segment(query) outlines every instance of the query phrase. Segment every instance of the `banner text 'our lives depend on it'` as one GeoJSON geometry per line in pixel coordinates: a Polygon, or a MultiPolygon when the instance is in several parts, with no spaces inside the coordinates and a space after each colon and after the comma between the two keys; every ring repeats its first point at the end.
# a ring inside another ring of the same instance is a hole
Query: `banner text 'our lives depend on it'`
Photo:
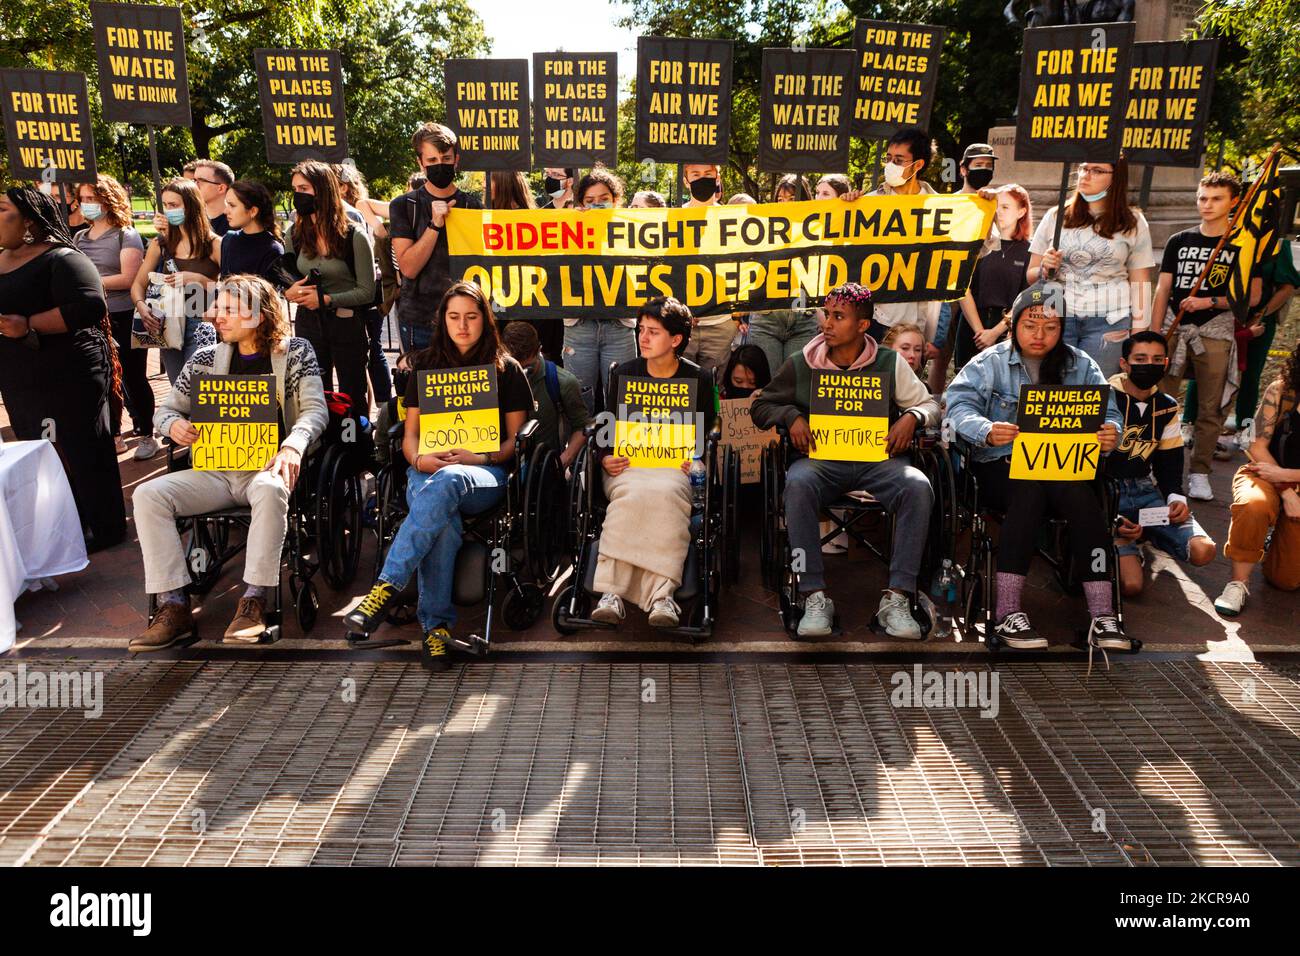
{"type": "Polygon", "coordinates": [[[655,296],[674,296],[700,315],[790,308],[793,300],[816,300],[838,284],[851,281],[869,286],[877,303],[961,298],[993,218],[994,202],[969,195],[864,197],[854,202],[826,201],[686,208],[484,211],[452,209],[446,218],[452,276],[480,284],[511,319],[582,318],[627,314],[655,296]]]}

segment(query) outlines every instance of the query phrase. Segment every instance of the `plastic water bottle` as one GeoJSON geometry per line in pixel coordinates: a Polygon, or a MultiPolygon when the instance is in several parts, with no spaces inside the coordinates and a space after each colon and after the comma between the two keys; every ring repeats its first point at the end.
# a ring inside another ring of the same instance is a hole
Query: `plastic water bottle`
{"type": "Polygon", "coordinates": [[[936,618],[933,636],[942,639],[952,636],[952,610],[957,600],[957,580],[953,568],[951,559],[944,558],[941,571],[932,591],[936,599],[935,604],[936,618]]]}
{"type": "Polygon", "coordinates": [[[704,505],[705,487],[707,480],[707,469],[702,459],[697,458],[692,461],[689,471],[689,476],[691,488],[693,512],[702,513],[704,505]]]}

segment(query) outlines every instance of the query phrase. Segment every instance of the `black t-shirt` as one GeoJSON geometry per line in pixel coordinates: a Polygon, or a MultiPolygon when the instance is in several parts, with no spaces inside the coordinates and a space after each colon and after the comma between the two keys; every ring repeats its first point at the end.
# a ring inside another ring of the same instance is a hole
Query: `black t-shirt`
{"type": "MultiPolygon", "coordinates": [[[[415,281],[403,279],[398,305],[399,317],[403,323],[426,326],[431,324],[440,299],[452,282],[450,275],[448,244],[445,230],[440,230],[429,259],[415,281]]],[[[418,241],[430,225],[433,197],[426,188],[422,188],[404,194],[390,203],[390,237],[418,241]]],[[[478,198],[457,189],[455,194],[444,199],[448,202],[455,202],[455,208],[468,209],[483,209],[482,204],[478,198]]]]}
{"type": "MultiPolygon", "coordinates": [[[[525,372],[516,360],[508,356],[503,359],[504,367],[499,369],[497,375],[497,388],[499,407],[499,421],[500,435],[507,436],[506,417],[507,412],[525,412],[526,419],[534,414],[535,408],[532,392],[525,372]]],[[[419,411],[420,371],[427,370],[430,366],[418,365],[411,370],[403,399],[404,407],[409,411],[419,411]]]]}
{"type": "MultiPolygon", "coordinates": [[[[1171,273],[1173,277],[1169,308],[1175,315],[1184,300],[1189,295],[1211,254],[1222,237],[1208,237],[1201,234],[1199,226],[1175,234],[1168,240],[1162,256],[1161,273],[1171,273]]],[[[1238,251],[1235,247],[1225,244],[1204,282],[1197,293],[1198,297],[1226,296],[1230,277],[1238,251]]],[[[1185,312],[1183,321],[1195,325],[1202,325],[1223,310],[1211,309],[1185,312]]]]}
{"type": "Polygon", "coordinates": [[[982,257],[977,262],[972,279],[971,292],[977,309],[982,315],[991,308],[1000,311],[1009,310],[1017,297],[1027,286],[1026,272],[1029,260],[1029,242],[1025,240],[1002,240],[1000,249],[982,257]]]}
{"type": "Polygon", "coordinates": [[[250,274],[265,277],[284,252],[283,245],[270,233],[265,231],[247,234],[240,230],[231,230],[223,236],[221,242],[221,277],[239,274],[250,274]]]}
{"type": "Polygon", "coordinates": [[[226,214],[222,213],[216,217],[212,217],[208,220],[214,233],[219,237],[224,236],[230,229],[228,218],[226,214]]]}

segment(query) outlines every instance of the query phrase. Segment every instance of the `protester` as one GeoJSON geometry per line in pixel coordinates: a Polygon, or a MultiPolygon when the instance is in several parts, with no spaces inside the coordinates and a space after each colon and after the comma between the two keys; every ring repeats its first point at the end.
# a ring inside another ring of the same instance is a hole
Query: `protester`
{"type": "Polygon", "coordinates": [[[113,345],[101,279],[94,263],[75,247],[55,202],[32,187],[23,186],[0,193],[0,373],[0,394],[13,431],[18,440],[51,440],[67,473],[89,550],[98,550],[121,542],[126,535],[125,511],[110,419],[110,400],[121,387],[113,372],[113,345]]]}
{"type": "Polygon", "coordinates": [[[1123,427],[1118,445],[1106,462],[1106,475],[1119,483],[1117,540],[1121,586],[1125,596],[1136,596],[1146,586],[1139,541],[1146,540],[1179,560],[1200,567],[1214,559],[1216,547],[1191,513],[1182,491],[1183,452],[1177,399],[1158,388],[1168,365],[1168,347],[1163,335],[1150,330],[1135,333],[1122,343],[1121,372],[1110,379],[1123,427]],[[1168,507],[1168,524],[1143,526],[1140,521],[1142,509],[1168,507]]]}
{"type": "Polygon", "coordinates": [[[236,181],[233,171],[226,163],[205,159],[195,161],[194,180],[198,187],[213,233],[220,238],[230,229],[225,203],[225,199],[230,186],[236,181]]]}
{"type": "Polygon", "coordinates": [[[1023,186],[1012,184],[998,189],[994,228],[1000,240],[998,248],[989,251],[977,260],[970,286],[960,305],[964,320],[957,326],[954,350],[956,367],[959,371],[972,356],[1001,340],[1010,328],[1009,311],[1016,298],[1028,283],[1029,239],[1033,232],[1031,199],[1023,186]]]}
{"type": "Polygon", "coordinates": [[[796,174],[786,174],[776,184],[773,191],[773,202],[804,201],[811,199],[813,194],[807,180],[804,176],[796,174]]]}
{"type": "Polygon", "coordinates": [[[329,421],[320,373],[310,344],[303,338],[291,337],[287,313],[278,293],[266,280],[248,274],[223,279],[209,314],[219,334],[220,343],[199,349],[185,366],[156,417],[157,429],[179,447],[193,446],[200,434],[191,421],[195,377],[200,374],[269,375],[275,376],[280,440],[277,454],[260,470],[182,470],[145,481],[133,493],[133,512],[143,559],[146,591],[157,599],[157,613],[149,626],[129,643],[131,652],[160,651],[193,634],[194,620],[186,590],[190,577],[186,551],[177,528],[177,517],[232,507],[249,507],[251,515],[245,540],[244,590],[234,617],[224,634],[224,643],[256,644],[264,632],[268,593],[278,585],[290,497],[307,450],[321,435],[329,421]]]}
{"type": "Polygon", "coordinates": [[[332,389],[336,371],[340,390],[347,395],[360,415],[368,415],[367,364],[369,349],[365,326],[374,307],[376,284],[372,249],[365,230],[350,222],[344,211],[337,178],[327,164],[307,160],[294,167],[291,177],[296,219],[285,239],[285,253],[292,256],[297,275],[303,276],[285,291],[285,297],[298,306],[295,320],[297,332],[313,346],[326,392],[332,389]]]}
{"type": "Polygon", "coordinates": [[[393,251],[402,280],[397,309],[403,350],[426,349],[432,340],[431,322],[442,296],[452,283],[445,227],[445,215],[451,208],[482,209],[481,201],[457,188],[456,181],[459,153],[456,134],[445,125],[425,122],[412,136],[412,145],[418,164],[426,176],[425,184],[390,202],[390,226],[393,251]]]}
{"type": "Polygon", "coordinates": [[[851,184],[847,177],[841,174],[826,174],[819,179],[814,191],[813,198],[817,200],[824,200],[840,198],[851,192],[852,188],[851,184]]]}
{"type": "Polygon", "coordinates": [[[743,345],[732,352],[731,357],[723,373],[719,387],[720,397],[724,399],[736,399],[747,398],[758,393],[770,383],[772,377],[767,357],[763,350],[754,345],[743,345]]]}
{"type": "Polygon", "coordinates": [[[535,208],[546,209],[554,209],[571,208],[575,205],[573,189],[578,170],[571,168],[544,168],[544,193],[535,199],[535,208]]]}
{"type": "Polygon", "coordinates": [[[519,172],[495,171],[487,175],[487,192],[489,199],[489,205],[491,209],[512,210],[536,209],[538,206],[529,188],[524,174],[519,172]]]}
{"type": "Polygon", "coordinates": [[[386,402],[394,390],[389,366],[382,345],[383,329],[387,314],[383,289],[383,263],[386,258],[391,265],[391,239],[384,219],[389,215],[389,204],[371,199],[364,176],[356,166],[349,162],[333,166],[339,181],[340,192],[347,214],[352,221],[363,226],[370,241],[374,260],[375,293],[370,306],[366,311],[365,328],[368,344],[367,371],[376,403],[386,402]]]}
{"type": "Polygon", "coordinates": [[[1059,208],[1050,208],[1038,227],[1030,244],[1029,282],[1053,276],[1064,284],[1065,310],[1063,335],[1065,343],[1088,353],[1107,377],[1118,370],[1121,342],[1131,334],[1151,326],[1150,295],[1154,262],[1150,232],[1143,213],[1128,206],[1128,162],[1122,155],[1117,163],[1080,163],[1077,186],[1066,207],[1059,249],[1052,245],[1059,208]]]}
{"type": "Polygon", "coordinates": [[[633,198],[629,205],[629,208],[662,208],[666,207],[667,203],[664,196],[656,191],[648,190],[643,190],[635,193],[633,198]]]}
{"type": "Polygon", "coordinates": [[[736,193],[727,200],[726,204],[731,205],[745,205],[754,204],[758,201],[753,197],[746,193],[736,193]]]}
{"type": "MultiPolygon", "coordinates": [[[[623,364],[636,356],[635,319],[626,316],[602,318],[563,318],[563,365],[576,376],[581,385],[583,400],[590,414],[595,412],[597,393],[603,394],[608,382],[610,364],[623,364]]],[[[625,184],[609,169],[595,168],[581,178],[574,192],[576,207],[582,210],[614,208],[622,204],[625,184]]]]}
{"type": "Polygon", "coordinates": [[[160,348],[161,361],[169,381],[173,386],[182,368],[198,348],[213,343],[215,336],[210,326],[203,322],[209,291],[219,277],[221,248],[212,230],[197,186],[189,179],[173,179],[161,191],[163,210],[154,216],[153,223],[157,236],[148,246],[131,288],[131,300],[146,329],[155,336],[161,332],[163,320],[150,309],[146,301],[151,273],[162,274],[164,284],[184,290],[183,340],[181,348],[160,348]]]}
{"type": "MultiPolygon", "coordinates": [[[[731,314],[701,318],[693,316],[693,329],[682,357],[698,365],[707,371],[720,372],[728,360],[732,342],[737,332],[737,323],[731,314]]],[[[691,197],[685,206],[690,209],[720,204],[721,196],[721,169],[715,164],[683,164],[682,169],[683,181],[691,197]]]]}
{"type": "Polygon", "coordinates": [[[910,323],[900,323],[889,328],[881,341],[881,346],[893,350],[905,361],[916,375],[920,378],[926,365],[924,332],[920,327],[910,323]]]}
{"type": "MultiPolygon", "coordinates": [[[[1202,179],[1196,192],[1200,225],[1173,235],[1164,248],[1153,306],[1153,329],[1160,332],[1181,311],[1182,317],[1174,333],[1168,373],[1161,390],[1181,395],[1184,378],[1195,376],[1198,403],[1188,481],[1188,496],[1195,500],[1213,500],[1214,494],[1209,480],[1215,448],[1240,380],[1237,361],[1236,324],[1227,294],[1237,249],[1225,243],[1215,260],[1223,268],[1210,270],[1194,297],[1190,294],[1230,225],[1233,210],[1242,191],[1240,180],[1229,174],[1214,171],[1202,179]]],[[[1260,295],[1260,281],[1252,280],[1252,305],[1260,295]]]]}
{"type": "Polygon", "coordinates": [[[417,615],[424,637],[420,646],[422,662],[430,669],[445,670],[448,665],[446,643],[456,616],[451,594],[456,557],[462,541],[462,514],[477,514],[496,506],[504,496],[509,464],[514,456],[516,434],[533,411],[534,401],[524,371],[502,346],[491,307],[482,289],[474,283],[458,282],[447,289],[434,314],[432,345],[410,356],[411,370],[404,399],[407,420],[402,448],[408,463],[407,513],[389,550],[376,585],[345,619],[349,626],[370,634],[385,620],[386,609],[416,574],[419,594],[417,615]],[[496,369],[501,447],[497,452],[478,453],[459,448],[437,453],[416,454],[420,443],[419,391],[422,371],[454,369],[491,364],[496,369]]]}
{"type": "MultiPolygon", "coordinates": [[[[1277,255],[1260,265],[1261,299],[1263,305],[1254,310],[1249,328],[1251,335],[1247,348],[1234,414],[1224,426],[1231,430],[1245,426],[1250,420],[1258,403],[1260,383],[1283,311],[1300,286],[1300,274],[1294,262],[1292,242],[1283,239],[1278,246],[1277,255]]],[[[1195,390],[1195,382],[1188,390],[1195,390]]]]}
{"type": "MultiPolygon", "coordinates": [[[[79,204],[89,226],[74,237],[74,245],[94,263],[102,281],[112,334],[120,364],[125,405],[132,415],[133,435],[140,439],[133,454],[136,460],[147,460],[157,453],[158,447],[153,435],[154,396],[146,372],[147,350],[131,348],[131,329],[134,312],[131,301],[131,286],[143,259],[143,241],[132,225],[129,200],[123,187],[112,177],[100,174],[94,183],[83,183],[78,188],[79,204]]],[[[122,405],[114,402],[111,426],[117,454],[127,451],[121,432],[122,405]]]]}
{"type": "MultiPolygon", "coordinates": [[[[691,540],[692,492],[688,476],[690,464],[684,461],[680,470],[668,468],[632,468],[627,457],[615,455],[606,438],[611,429],[602,429],[597,436],[596,453],[604,473],[603,484],[607,502],[593,584],[602,597],[590,616],[597,622],[616,625],[625,618],[624,601],[629,601],[647,612],[651,627],[677,627],[681,610],[672,597],[683,582],[683,571],[691,540]]],[[[718,408],[714,380],[708,372],[682,357],[692,333],[690,310],[674,298],[655,297],[641,308],[637,321],[637,337],[641,356],[619,365],[610,381],[607,409],[616,409],[618,381],[625,377],[696,380],[696,407],[689,413],[694,424],[698,449],[717,418],[718,408]]]]}
{"type": "Polygon", "coordinates": [[[1224,555],[1232,562],[1231,579],[1215,602],[1215,609],[1224,616],[1240,615],[1249,594],[1248,581],[1256,565],[1261,563],[1264,579],[1278,589],[1291,591],[1300,588],[1300,406],[1300,339],[1292,345],[1290,357],[1266,389],[1254,417],[1254,438],[1246,451],[1251,461],[1239,468],[1233,480],[1232,516],[1224,555]]]}
{"type": "MultiPolygon", "coordinates": [[[[1047,646],[1021,607],[1021,597],[1041,527],[1049,514],[1068,519],[1072,567],[1082,583],[1091,620],[1087,638],[1090,646],[1121,650],[1132,648],[1114,613],[1109,567],[1095,556],[1111,554],[1111,540],[1103,505],[1092,481],[1010,479],[1010,467],[1021,385],[1108,385],[1095,361],[1087,353],[1064,342],[1061,309],[1064,293],[1059,284],[1035,283],[1018,296],[1012,308],[1010,340],[996,344],[977,355],[958,373],[946,391],[947,419],[958,436],[972,446],[973,470],[978,480],[982,503],[1004,514],[997,549],[996,608],[996,637],[1010,648],[1041,648],[1047,646]]],[[[1113,396],[1107,403],[1105,422],[1097,434],[1102,453],[1110,452],[1117,444],[1121,421],[1113,396]]]]}
{"type": "Polygon", "coordinates": [[[872,463],[822,460],[800,457],[789,466],[785,489],[785,520],[792,549],[804,556],[805,568],[799,575],[799,589],[806,599],[798,630],[799,636],[824,636],[832,633],[834,602],[826,595],[819,514],[826,505],[853,490],[868,490],[893,516],[895,528],[887,589],[883,592],[876,619],[891,637],[920,640],[924,635],[912,611],[934,494],[927,478],[906,458],[916,427],[938,424],[940,407],[906,362],[900,362],[895,352],[879,347],[868,333],[874,316],[870,290],[851,282],[829,292],[821,333],[783,364],[751,408],[751,420],[760,430],[776,426],[787,432],[796,451],[803,457],[817,446],[809,424],[813,370],[847,371],[890,378],[890,397],[898,416],[889,429],[887,440],[888,459],[872,463]]]}
{"type": "Polygon", "coordinates": [[[536,439],[538,445],[552,448],[558,454],[562,468],[568,469],[587,440],[583,429],[593,420],[582,399],[581,384],[573,374],[544,357],[536,328],[528,322],[511,322],[501,334],[506,349],[525,371],[536,406],[533,416],[539,423],[536,439]]]}
{"type": "Polygon", "coordinates": [[[248,180],[237,180],[231,184],[225,198],[226,214],[230,229],[220,240],[220,277],[224,278],[230,275],[243,274],[259,276],[270,281],[284,253],[275,216],[274,199],[269,190],[259,182],[248,180]]]}
{"type": "Polygon", "coordinates": [[[720,197],[722,185],[720,167],[716,164],[682,164],[683,182],[690,196],[685,206],[692,208],[712,205],[716,205],[720,197]]]}

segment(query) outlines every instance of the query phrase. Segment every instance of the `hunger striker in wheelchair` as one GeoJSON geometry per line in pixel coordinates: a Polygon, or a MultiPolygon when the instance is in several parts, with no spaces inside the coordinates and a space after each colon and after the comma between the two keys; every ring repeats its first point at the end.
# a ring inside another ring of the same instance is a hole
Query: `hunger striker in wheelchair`
{"type": "MultiPolygon", "coordinates": [[[[990,533],[989,524],[1002,522],[1004,516],[980,498],[979,481],[973,466],[973,448],[963,439],[954,439],[952,446],[961,461],[959,520],[962,528],[970,528],[970,550],[966,562],[954,562],[960,585],[955,620],[959,632],[974,636],[987,645],[990,651],[998,650],[1001,643],[995,630],[996,574],[996,546],[990,533]]],[[[1051,567],[1062,590],[1075,595],[1082,593],[1082,586],[1076,575],[1067,541],[1069,520],[1049,515],[1043,528],[1038,553],[1051,567]]],[[[1106,514],[1106,528],[1113,532],[1118,519],[1118,494],[1112,481],[1099,469],[1094,485],[1106,514]]],[[[1118,552],[1112,533],[1106,557],[1116,619],[1123,625],[1123,595],[1120,583],[1118,552]]],[[[1087,647],[1087,627],[1075,630],[1075,645],[1087,647]]],[[[1140,651],[1143,642],[1131,637],[1132,654],[1140,651]]]]}
{"type": "MultiPolygon", "coordinates": [[[[710,637],[716,620],[721,587],[737,580],[739,555],[738,502],[740,487],[740,462],[732,447],[720,445],[721,432],[715,427],[706,437],[705,450],[706,478],[702,508],[692,514],[690,525],[691,542],[684,565],[682,581],[672,598],[684,610],[680,626],[661,629],[665,632],[687,636],[695,643],[710,637]]],[[[607,505],[599,460],[592,450],[597,423],[586,427],[587,441],[574,463],[569,482],[569,520],[572,555],[570,583],[557,595],[552,610],[552,624],[557,632],[567,636],[583,629],[614,629],[616,625],[595,621],[590,617],[597,594],[594,583],[602,523],[607,505]]]]}
{"type": "MultiPolygon", "coordinates": [[[[483,633],[447,639],[450,644],[470,653],[483,654],[489,651],[500,577],[507,587],[500,608],[501,617],[510,630],[527,630],[543,615],[545,597],[544,586],[553,581],[562,551],[563,479],[556,450],[533,444],[539,422],[532,418],[516,434],[515,452],[503,499],[495,506],[479,514],[463,515],[463,540],[457,554],[453,576],[452,603],[463,608],[487,603],[483,633]]],[[[376,581],[406,512],[407,463],[401,448],[406,423],[398,420],[389,428],[391,459],[376,475],[375,528],[378,544],[375,572],[376,581]]],[[[389,624],[401,626],[414,620],[418,577],[414,574],[387,614],[389,624]]],[[[381,648],[407,644],[405,638],[370,639],[370,633],[352,630],[346,636],[353,647],[381,648]]]]}
{"type": "MultiPolygon", "coordinates": [[[[796,638],[805,598],[799,591],[799,575],[786,528],[784,503],[787,472],[798,454],[786,429],[777,426],[780,441],[763,448],[759,464],[764,513],[760,533],[761,576],[765,587],[778,594],[782,624],[789,635],[796,638]]],[[[923,597],[923,585],[945,557],[951,559],[955,545],[955,480],[951,464],[931,429],[917,429],[909,452],[913,465],[925,474],[934,492],[934,503],[916,590],[910,608],[925,637],[931,632],[934,620],[929,601],[923,597]]],[[[891,558],[895,516],[867,491],[852,491],[822,509],[824,517],[834,526],[821,537],[818,545],[826,544],[843,533],[888,566],[891,558]],[[887,534],[882,547],[867,537],[865,525],[871,516],[887,517],[887,534]]],[[[873,632],[881,630],[874,615],[870,626],[873,632]]]]}

